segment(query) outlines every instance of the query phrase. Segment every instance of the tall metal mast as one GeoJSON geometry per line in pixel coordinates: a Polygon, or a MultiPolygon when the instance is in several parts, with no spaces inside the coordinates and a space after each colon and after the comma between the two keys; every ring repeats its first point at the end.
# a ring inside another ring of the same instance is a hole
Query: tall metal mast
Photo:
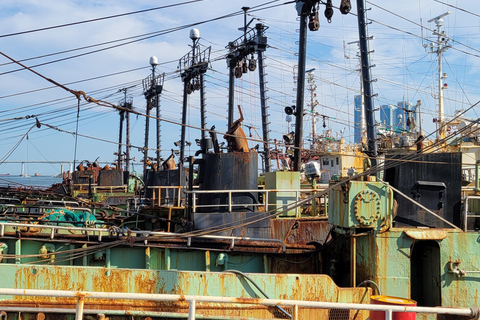
{"type": "Polygon", "coordinates": [[[367,147],[368,145],[367,153],[371,158],[371,162],[372,166],[376,165],[377,150],[374,115],[373,93],[372,82],[375,82],[372,79],[371,72],[369,44],[368,42],[371,38],[368,37],[367,30],[366,12],[365,5],[365,0],[357,0],[357,10],[359,34],[359,40],[361,61],[361,65],[363,81],[363,92],[365,107],[365,111],[367,126],[367,147]]]}
{"type": "MultiPolygon", "coordinates": [[[[316,0],[296,0],[296,6],[297,12],[300,17],[299,51],[298,58],[297,96],[296,99],[295,114],[296,118],[295,125],[294,151],[293,170],[296,171],[300,171],[301,167],[301,156],[303,137],[303,111],[304,101],[306,58],[307,32],[307,19],[309,19],[308,26],[311,31],[316,31],[319,29],[318,4],[322,1],[316,0]]],[[[331,0],[327,0],[325,4],[326,8],[324,14],[330,24],[333,13],[333,6],[331,0]]],[[[350,0],[342,0],[339,8],[342,14],[349,14],[351,7],[350,0]]]]}
{"type": "Polygon", "coordinates": [[[435,22],[437,28],[432,34],[437,36],[437,44],[431,43],[430,45],[431,53],[436,53],[438,62],[438,119],[436,120],[437,124],[437,139],[445,139],[445,125],[444,112],[443,89],[444,89],[443,80],[447,76],[443,74],[442,65],[442,55],[451,45],[447,45],[448,39],[444,30],[440,30],[444,22],[443,18],[452,12],[449,11],[429,20],[428,23],[435,22]]]}
{"type": "Polygon", "coordinates": [[[182,170],[184,166],[183,162],[185,154],[187,114],[188,95],[192,93],[196,90],[200,90],[201,106],[201,116],[202,138],[205,138],[205,133],[206,128],[205,119],[205,103],[204,80],[203,74],[207,71],[210,58],[211,47],[208,47],[202,51],[200,51],[199,39],[200,39],[200,33],[198,29],[194,28],[190,31],[190,38],[192,41],[192,51],[183,56],[179,61],[179,65],[178,67],[181,73],[181,77],[184,84],[184,88],[182,114],[182,120],[179,162],[179,183],[181,183],[182,170]]]}
{"type": "Polygon", "coordinates": [[[297,86],[296,107],[295,106],[296,114],[295,120],[294,155],[293,171],[300,171],[301,167],[301,152],[303,137],[303,111],[304,99],[305,77],[306,43],[307,45],[307,20],[311,9],[312,3],[304,3],[300,10],[300,28],[299,45],[298,68],[297,86]]]}
{"type": "MultiPolygon", "coordinates": [[[[157,76],[155,72],[158,61],[157,57],[153,56],[150,59],[150,64],[152,67],[152,73],[149,77],[145,78],[142,82],[143,83],[144,95],[147,100],[147,102],[145,132],[144,157],[143,179],[146,183],[147,177],[148,150],[149,138],[149,125],[150,111],[154,105],[157,106],[157,118],[159,114],[158,105],[158,95],[160,95],[163,89],[164,73],[157,76]]],[[[157,159],[159,165],[159,158],[158,160],[160,138],[158,134],[159,124],[159,119],[157,119],[157,159]]]]}
{"type": "Polygon", "coordinates": [[[310,145],[310,150],[313,151],[315,146],[315,139],[317,135],[316,126],[316,113],[315,108],[318,103],[319,102],[315,100],[316,93],[315,92],[317,87],[314,78],[314,70],[316,69],[312,69],[307,71],[308,75],[308,80],[307,80],[309,85],[308,89],[310,92],[310,107],[312,131],[312,137],[310,145]]]}
{"type": "Polygon", "coordinates": [[[229,68],[229,93],[228,116],[228,128],[232,127],[234,116],[234,94],[235,78],[240,78],[243,73],[256,70],[256,61],[253,57],[253,53],[257,53],[259,68],[259,75],[260,97],[262,120],[262,126],[264,146],[264,150],[265,172],[271,171],[269,144],[269,133],[268,108],[267,104],[264,57],[263,52],[266,51],[267,43],[267,39],[263,33],[267,28],[261,23],[256,24],[255,29],[249,29],[249,25],[252,23],[253,19],[247,23],[246,18],[249,7],[242,7],[244,14],[244,27],[238,29],[244,31],[244,35],[229,43],[227,47],[230,51],[227,57],[227,64],[229,68]],[[250,59],[247,58],[251,55],[250,59]]]}
{"type": "Polygon", "coordinates": [[[271,172],[271,159],[269,145],[270,140],[269,135],[270,129],[269,131],[268,109],[266,93],[265,69],[264,60],[264,52],[266,49],[266,39],[267,39],[264,35],[265,26],[261,23],[257,23],[255,27],[256,27],[256,51],[258,59],[259,69],[259,75],[260,97],[262,120],[262,128],[264,147],[264,156],[265,172],[271,172]]]}
{"type": "Polygon", "coordinates": [[[123,128],[123,124],[125,117],[125,112],[126,111],[122,110],[119,112],[120,116],[119,135],[118,149],[117,154],[118,158],[117,159],[117,167],[119,170],[122,166],[122,138],[123,128]]]}
{"type": "Polygon", "coordinates": [[[125,165],[124,170],[129,172],[130,162],[130,112],[128,111],[132,109],[133,100],[131,97],[127,97],[127,92],[128,88],[123,88],[118,91],[123,91],[124,97],[119,103],[120,106],[127,110],[120,111],[120,118],[121,116],[120,123],[119,143],[118,154],[118,168],[121,168],[122,163],[121,162],[123,156],[122,153],[122,139],[123,123],[124,117],[126,120],[126,142],[125,161],[125,165]]]}

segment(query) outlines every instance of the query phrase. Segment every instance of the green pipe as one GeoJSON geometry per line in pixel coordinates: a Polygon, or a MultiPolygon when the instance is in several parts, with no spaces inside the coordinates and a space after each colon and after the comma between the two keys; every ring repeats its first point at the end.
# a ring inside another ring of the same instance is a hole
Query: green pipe
{"type": "Polygon", "coordinates": [[[105,253],[106,259],[105,258],[106,262],[106,266],[107,270],[106,272],[106,276],[110,276],[111,274],[110,267],[111,269],[111,254],[110,249],[106,249],[106,255],[105,253]]]}

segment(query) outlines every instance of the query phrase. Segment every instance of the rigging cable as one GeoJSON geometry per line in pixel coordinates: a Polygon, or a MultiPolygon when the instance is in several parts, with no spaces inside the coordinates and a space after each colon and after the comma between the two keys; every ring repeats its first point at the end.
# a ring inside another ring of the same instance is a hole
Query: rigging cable
{"type": "Polygon", "coordinates": [[[74,154],[73,165],[74,170],[76,167],[76,155],[77,151],[78,133],[79,118],[80,110],[80,99],[78,99],[78,104],[76,122],[75,140],[74,154]]]}

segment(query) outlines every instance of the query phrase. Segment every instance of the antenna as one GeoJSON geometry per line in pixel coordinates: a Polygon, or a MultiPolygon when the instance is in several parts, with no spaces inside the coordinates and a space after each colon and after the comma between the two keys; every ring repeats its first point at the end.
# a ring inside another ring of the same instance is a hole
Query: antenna
{"type": "Polygon", "coordinates": [[[428,46],[428,44],[423,41],[425,41],[424,37],[423,28],[423,20],[421,17],[420,19],[421,32],[422,46],[426,49],[428,46]]]}
{"type": "Polygon", "coordinates": [[[442,54],[452,45],[448,45],[449,38],[446,35],[445,31],[441,29],[443,22],[442,18],[452,13],[449,11],[429,20],[428,23],[435,22],[437,29],[433,31],[433,35],[438,37],[436,43],[430,43],[430,49],[431,49],[430,53],[433,53],[437,55],[438,65],[438,97],[438,110],[437,133],[437,140],[445,138],[444,115],[443,91],[444,87],[443,80],[445,77],[442,70],[442,54]]]}
{"type": "Polygon", "coordinates": [[[435,21],[436,24],[437,22],[437,21],[450,14],[452,13],[449,11],[447,12],[442,14],[429,20],[428,19],[428,23],[430,23],[434,21],[435,21]]]}

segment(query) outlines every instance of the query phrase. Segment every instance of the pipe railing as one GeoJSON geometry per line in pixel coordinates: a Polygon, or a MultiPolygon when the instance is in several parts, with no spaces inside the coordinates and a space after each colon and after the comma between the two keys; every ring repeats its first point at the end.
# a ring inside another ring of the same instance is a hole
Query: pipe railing
{"type": "MultiPolygon", "coordinates": [[[[299,315],[298,308],[302,307],[323,309],[364,310],[385,311],[385,320],[393,320],[393,312],[407,312],[454,315],[472,317],[478,317],[479,311],[476,307],[468,308],[422,307],[349,303],[327,302],[295,300],[272,299],[242,298],[209,296],[162,294],[129,293],[107,292],[98,292],[51,290],[23,289],[1,288],[0,295],[13,296],[23,296],[61,298],[76,298],[75,320],[83,320],[85,299],[135,300],[161,302],[166,302],[183,301],[189,303],[188,314],[188,320],[196,320],[196,303],[239,304],[292,307],[293,311],[292,320],[297,320],[299,315]]],[[[118,314],[119,310],[95,310],[96,313],[111,314],[118,314]]],[[[20,312],[25,308],[19,307],[7,307],[16,312],[20,312]]],[[[28,308],[28,310],[34,310],[41,312],[47,309],[37,308],[28,308]]],[[[64,314],[66,309],[61,309],[64,314]]],[[[55,312],[55,308],[49,310],[55,312]]],[[[142,315],[147,315],[143,311],[142,315]]]]}
{"type": "MultiPolygon", "coordinates": [[[[316,193],[322,191],[321,189],[257,189],[253,190],[249,189],[240,189],[238,190],[201,190],[185,191],[183,192],[193,194],[192,201],[192,207],[193,213],[196,213],[199,208],[211,208],[222,207],[226,208],[231,212],[234,208],[238,207],[242,208],[247,207],[266,207],[264,206],[272,207],[276,209],[283,209],[287,208],[288,204],[269,203],[269,200],[272,194],[276,194],[284,200],[288,200],[292,203],[300,201],[302,198],[302,194],[316,193]],[[227,194],[227,200],[225,203],[211,204],[198,204],[198,196],[201,194],[227,194]],[[258,195],[263,194],[263,201],[255,203],[233,203],[233,199],[236,195],[243,196],[249,193],[258,195]]],[[[291,209],[296,211],[296,217],[299,217],[299,211],[296,207],[291,209]]]]}
{"type": "MultiPolygon", "coordinates": [[[[49,231],[51,240],[59,230],[78,231],[84,234],[90,233],[92,235],[98,235],[98,241],[101,242],[104,235],[110,235],[112,232],[117,234],[120,233],[125,233],[126,236],[129,231],[118,228],[109,229],[103,228],[97,228],[66,226],[49,225],[29,224],[5,222],[0,222],[0,238],[4,237],[6,227],[30,228],[45,229],[49,231]]],[[[235,241],[249,241],[270,242],[279,243],[282,248],[282,252],[286,252],[286,246],[284,242],[278,239],[258,238],[228,236],[206,235],[199,235],[192,237],[185,237],[187,240],[187,246],[190,246],[192,238],[211,239],[230,241],[230,248],[233,249],[235,241]]],[[[147,237],[143,240],[146,246],[149,237],[182,238],[182,234],[178,234],[169,232],[151,231],[142,231],[129,230],[131,237],[147,237]]],[[[61,222],[64,223],[70,223],[69,221],[61,222]]]]}
{"type": "MultiPolygon", "coordinates": [[[[468,219],[475,218],[480,218],[480,214],[469,214],[469,200],[478,200],[476,201],[480,202],[480,196],[467,196],[464,201],[463,221],[463,230],[465,231],[469,231],[468,228],[468,219]]],[[[476,207],[480,207],[480,206],[478,206],[476,207]]]]}

